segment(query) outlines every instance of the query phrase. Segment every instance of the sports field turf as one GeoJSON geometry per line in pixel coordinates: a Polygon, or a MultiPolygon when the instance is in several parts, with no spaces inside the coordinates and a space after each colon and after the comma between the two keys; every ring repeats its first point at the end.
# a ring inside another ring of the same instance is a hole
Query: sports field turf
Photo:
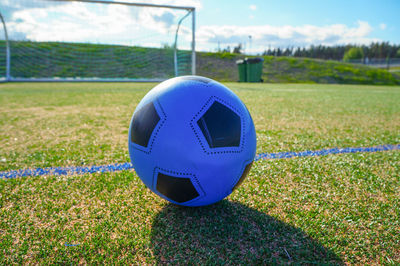
{"type": "MultiPolygon", "coordinates": [[[[400,150],[385,152],[334,155],[274,160],[260,160],[254,164],[247,179],[234,193],[220,203],[203,208],[181,208],[168,203],[147,190],[133,171],[91,174],[76,176],[42,176],[0,180],[0,264],[21,263],[88,263],[127,262],[135,264],[171,263],[176,264],[212,264],[319,263],[400,264],[400,150]]],[[[0,85],[0,171],[40,167],[96,165],[127,162],[129,158],[127,144],[128,129],[131,116],[138,102],[154,84],[110,83],[9,83],[0,85]]],[[[258,142],[257,153],[314,150],[329,148],[362,147],[400,143],[400,87],[391,86],[227,83],[248,106],[256,126],[258,142]]]]}

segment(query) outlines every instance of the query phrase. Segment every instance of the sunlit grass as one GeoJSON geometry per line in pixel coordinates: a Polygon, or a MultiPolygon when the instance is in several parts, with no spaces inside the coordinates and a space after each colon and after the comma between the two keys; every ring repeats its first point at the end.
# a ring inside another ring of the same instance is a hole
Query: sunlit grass
{"type": "MultiPolygon", "coordinates": [[[[0,260],[1,264],[20,263],[100,263],[116,261],[138,264],[171,263],[180,264],[212,264],[319,263],[344,263],[375,264],[400,263],[400,152],[392,152],[334,155],[320,157],[262,161],[256,162],[243,185],[224,201],[211,206],[193,209],[176,207],[159,198],[147,190],[133,171],[75,176],[20,178],[0,181],[0,260]]],[[[101,83],[23,84],[0,84],[0,170],[54,166],[105,164],[128,161],[127,138],[129,122],[135,106],[154,84],[101,83]]],[[[259,152],[299,151],[338,147],[353,147],[400,143],[400,87],[331,85],[249,84],[230,83],[226,85],[234,90],[248,106],[256,126],[259,152]]]]}

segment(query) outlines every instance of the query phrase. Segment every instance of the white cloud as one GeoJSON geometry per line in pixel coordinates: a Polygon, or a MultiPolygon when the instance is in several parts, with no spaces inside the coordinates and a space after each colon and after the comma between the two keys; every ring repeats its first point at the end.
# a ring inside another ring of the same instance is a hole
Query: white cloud
{"type": "Polygon", "coordinates": [[[387,26],[385,23],[381,23],[379,26],[379,27],[381,30],[385,30],[387,26]]]}
{"type": "MultiPolygon", "coordinates": [[[[143,45],[140,43],[158,43],[159,46],[165,43],[171,43],[176,29],[178,20],[185,15],[188,11],[160,8],[146,8],[112,4],[107,5],[101,4],[96,5],[79,2],[63,2],[62,5],[42,4],[38,5],[31,3],[32,4],[19,9],[14,7],[7,20],[7,26],[11,38],[26,39],[34,41],[57,41],[80,42],[89,42],[143,45]]],[[[201,8],[201,4],[199,0],[191,0],[155,1],[147,1],[147,2],[161,4],[193,6],[197,8],[201,8]]],[[[183,33],[189,31],[183,24],[181,30],[183,33]]],[[[184,21],[187,23],[191,22],[190,17],[184,21]]],[[[3,0],[8,4],[8,0],[3,0]]]]}
{"type": "MultiPolygon", "coordinates": [[[[202,5],[200,0],[143,0],[139,1],[133,1],[133,2],[144,3],[149,4],[168,5],[177,6],[194,7],[198,10],[202,8],[202,5]]],[[[132,1],[133,0],[114,0],[112,1],[119,2],[132,2],[132,1]]]]}
{"type": "MultiPolygon", "coordinates": [[[[133,8],[122,5],[97,5],[74,2],[50,2],[46,4],[38,0],[23,0],[28,4],[22,8],[13,7],[12,12],[8,13],[7,27],[11,38],[26,39],[34,41],[54,41],[87,42],[139,45],[149,44],[161,46],[166,43],[172,44],[178,20],[187,12],[168,9],[152,8],[133,8]],[[96,12],[90,9],[96,5],[96,12]]],[[[308,25],[294,26],[286,25],[282,26],[260,25],[256,26],[214,25],[200,26],[196,32],[196,47],[200,50],[212,50],[218,42],[222,46],[234,46],[240,43],[247,44],[250,35],[252,40],[251,47],[254,52],[261,52],[270,47],[306,46],[322,44],[329,45],[352,43],[367,44],[373,41],[381,41],[369,37],[372,29],[368,22],[358,21],[353,27],[342,24],[334,24],[323,26],[308,25]]],[[[195,6],[197,10],[202,8],[201,0],[149,0],[145,3],[166,4],[170,5],[195,6]]],[[[189,47],[191,39],[191,19],[189,16],[184,22],[180,29],[179,40],[189,47]]],[[[12,5],[13,0],[0,0],[2,5],[12,5]]],[[[249,5],[250,10],[257,10],[256,5],[249,5]]],[[[386,28],[386,24],[382,23],[378,26],[382,29],[386,28]]],[[[249,19],[254,18],[250,13],[249,19]]]]}
{"type": "MultiPolygon", "coordinates": [[[[21,8],[31,8],[36,7],[43,6],[43,1],[41,0],[21,0],[17,1],[13,0],[1,0],[1,4],[0,5],[4,7],[16,9],[21,8]]],[[[53,2],[48,1],[47,3],[46,1],[46,6],[55,6],[64,5],[65,3],[53,1],[53,2]]]]}
{"type": "Polygon", "coordinates": [[[246,43],[250,34],[252,37],[252,47],[259,52],[263,51],[268,47],[308,46],[312,44],[315,45],[321,44],[326,45],[330,45],[352,43],[365,44],[379,40],[370,38],[368,36],[372,29],[368,22],[362,21],[358,21],[356,26],[352,27],[342,24],[335,24],[324,26],[305,25],[301,26],[273,26],[269,25],[251,26],[235,26],[231,25],[219,26],[201,26],[197,32],[197,41],[202,44],[207,43],[218,43],[233,46],[239,43],[246,43]]]}
{"type": "Polygon", "coordinates": [[[257,6],[253,4],[252,4],[249,6],[250,10],[256,10],[257,8],[257,6]]]}

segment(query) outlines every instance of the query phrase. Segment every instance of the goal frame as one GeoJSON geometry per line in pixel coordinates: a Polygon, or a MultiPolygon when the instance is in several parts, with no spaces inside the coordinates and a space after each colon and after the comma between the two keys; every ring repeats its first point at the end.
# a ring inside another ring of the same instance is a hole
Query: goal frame
{"type": "MultiPolygon", "coordinates": [[[[43,0],[41,1],[54,2],[82,2],[86,3],[109,4],[155,8],[162,8],[184,10],[189,11],[178,23],[175,35],[175,42],[173,46],[174,50],[174,60],[175,76],[177,76],[177,61],[176,57],[177,49],[177,40],[179,28],[182,21],[185,18],[190,14],[192,15],[192,27],[191,58],[191,74],[196,76],[196,62],[195,39],[195,29],[196,25],[195,20],[195,7],[189,6],[178,6],[170,5],[152,4],[136,2],[125,2],[105,0],[43,0]]],[[[6,23],[0,11],[0,21],[2,22],[4,31],[6,46],[6,74],[5,79],[1,80],[4,82],[159,82],[165,79],[151,79],[145,78],[141,79],[121,78],[76,78],[15,78],[11,76],[11,59],[10,42],[8,35],[6,23]]]]}

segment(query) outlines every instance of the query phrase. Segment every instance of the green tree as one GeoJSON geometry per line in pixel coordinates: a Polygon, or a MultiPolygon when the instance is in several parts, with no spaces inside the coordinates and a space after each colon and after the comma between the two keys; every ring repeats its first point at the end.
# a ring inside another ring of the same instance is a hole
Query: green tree
{"type": "Polygon", "coordinates": [[[364,57],[363,51],[361,47],[353,47],[346,51],[343,57],[343,61],[348,61],[352,60],[361,59],[364,57]]]}
{"type": "Polygon", "coordinates": [[[398,58],[400,58],[400,48],[399,48],[396,53],[395,57],[398,58]]]}
{"type": "Polygon", "coordinates": [[[241,54],[242,52],[242,44],[240,43],[239,42],[238,46],[234,47],[233,49],[233,53],[241,54]]]}
{"type": "Polygon", "coordinates": [[[225,53],[231,53],[231,49],[230,46],[225,47],[227,48],[222,49],[222,51],[220,52],[225,53]]]}

